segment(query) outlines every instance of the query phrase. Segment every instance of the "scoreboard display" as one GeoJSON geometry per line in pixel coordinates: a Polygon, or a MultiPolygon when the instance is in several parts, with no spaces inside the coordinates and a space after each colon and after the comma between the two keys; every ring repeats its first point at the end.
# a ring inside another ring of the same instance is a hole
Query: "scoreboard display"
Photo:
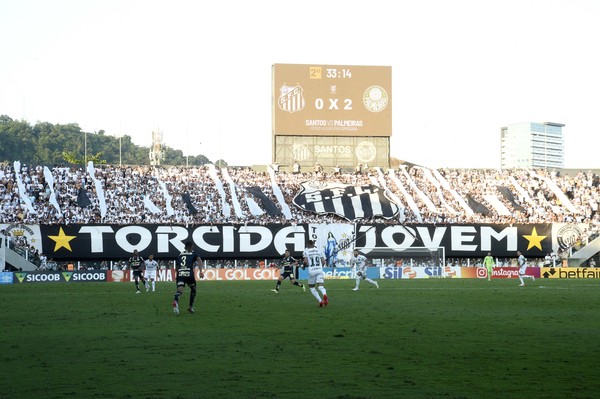
{"type": "Polygon", "coordinates": [[[273,64],[273,136],[337,136],[390,137],[392,133],[392,103],[391,66],[355,66],[321,65],[273,64]]]}

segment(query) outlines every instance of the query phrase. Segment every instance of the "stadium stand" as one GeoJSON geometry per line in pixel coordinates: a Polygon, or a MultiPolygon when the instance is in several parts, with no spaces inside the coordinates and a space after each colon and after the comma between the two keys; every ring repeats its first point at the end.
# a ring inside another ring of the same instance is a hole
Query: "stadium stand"
{"type": "Polygon", "coordinates": [[[388,189],[387,195],[399,202],[402,213],[396,220],[372,219],[378,223],[397,223],[401,218],[404,223],[539,223],[568,222],[589,223],[597,226],[600,221],[598,210],[600,201],[600,177],[592,172],[579,172],[572,176],[545,171],[509,170],[429,169],[417,166],[385,171],[372,167],[367,174],[313,172],[307,173],[257,172],[249,168],[232,168],[220,169],[211,164],[193,168],[134,166],[117,167],[104,165],[87,171],[80,167],[56,166],[45,171],[43,166],[22,165],[17,175],[12,164],[4,164],[0,169],[0,223],[54,224],[59,223],[103,223],[120,224],[143,223],[227,223],[312,222],[343,221],[338,215],[320,215],[307,212],[294,206],[292,201],[303,181],[336,182],[354,185],[376,184],[388,189]],[[91,206],[81,207],[81,195],[90,199],[91,206]],[[264,211],[274,204],[277,212],[264,211]]]}
{"type": "MultiPolygon", "coordinates": [[[[339,215],[308,212],[293,204],[303,182],[314,181],[320,184],[332,182],[357,186],[375,185],[385,190],[386,194],[401,210],[392,220],[377,216],[360,222],[389,224],[408,223],[456,224],[485,223],[584,223],[589,225],[587,232],[590,239],[597,237],[600,231],[600,176],[592,171],[571,174],[542,170],[512,170],[432,169],[411,165],[388,170],[372,167],[360,173],[318,170],[294,173],[267,168],[265,173],[245,167],[218,168],[211,164],[195,167],[170,167],[90,165],[86,168],[60,165],[52,167],[23,165],[16,162],[0,164],[0,224],[118,224],[167,223],[188,225],[207,223],[219,224],[244,223],[332,223],[347,221],[339,215]]],[[[28,251],[27,244],[16,242],[19,251],[28,251]]],[[[32,253],[30,259],[40,255],[32,253]]]]}

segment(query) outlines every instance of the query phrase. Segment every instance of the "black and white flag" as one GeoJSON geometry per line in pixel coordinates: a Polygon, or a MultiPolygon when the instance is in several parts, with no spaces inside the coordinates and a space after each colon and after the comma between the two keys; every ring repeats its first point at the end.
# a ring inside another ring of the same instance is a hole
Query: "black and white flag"
{"type": "Polygon", "coordinates": [[[385,196],[384,190],[375,185],[366,185],[356,186],[338,183],[310,181],[301,183],[302,189],[293,200],[294,204],[304,210],[320,214],[331,213],[336,214],[349,220],[366,219],[379,216],[388,219],[395,217],[399,211],[399,207],[385,196]]]}

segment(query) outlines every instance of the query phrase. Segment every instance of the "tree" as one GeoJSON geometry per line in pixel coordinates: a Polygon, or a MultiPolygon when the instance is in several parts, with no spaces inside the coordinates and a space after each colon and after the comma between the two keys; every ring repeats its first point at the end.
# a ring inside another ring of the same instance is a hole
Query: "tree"
{"type": "MultiPolygon", "coordinates": [[[[6,115],[0,115],[0,161],[9,161],[19,160],[24,163],[31,163],[45,165],[61,164],[65,162],[76,165],[83,165],[86,152],[86,140],[87,142],[87,159],[99,163],[119,164],[119,152],[121,152],[121,159],[123,164],[136,165],[150,165],[149,148],[135,145],[130,136],[125,135],[120,138],[105,134],[105,130],[100,130],[96,133],[83,131],[77,123],[59,124],[54,125],[48,122],[38,122],[32,126],[27,122],[14,120],[6,115]]],[[[163,150],[164,158],[162,165],[201,165],[211,162],[204,155],[184,156],[181,150],[176,150],[164,145],[163,150]]],[[[225,161],[221,159],[220,164],[227,165],[225,161]]]]}

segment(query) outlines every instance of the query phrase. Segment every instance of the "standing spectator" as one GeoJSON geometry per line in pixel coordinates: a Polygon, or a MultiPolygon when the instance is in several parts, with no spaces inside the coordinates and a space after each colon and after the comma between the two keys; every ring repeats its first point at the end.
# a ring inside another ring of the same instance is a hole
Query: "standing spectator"
{"type": "Polygon", "coordinates": [[[319,301],[319,307],[328,306],[328,298],[326,290],[324,286],[324,279],[323,264],[325,264],[325,259],[321,251],[315,247],[315,242],[309,239],[308,244],[303,253],[303,262],[306,268],[307,266],[309,271],[308,282],[309,288],[314,297],[319,301]],[[323,296],[321,300],[321,298],[315,287],[316,285],[323,296]]]}
{"type": "Polygon", "coordinates": [[[553,266],[553,262],[551,253],[550,252],[545,256],[544,260],[544,264],[543,262],[544,267],[551,267],[553,266]]]}
{"type": "Polygon", "coordinates": [[[519,279],[521,283],[520,286],[525,286],[523,278],[531,278],[533,282],[536,278],[532,275],[527,275],[526,273],[527,263],[526,259],[523,254],[519,251],[517,251],[518,259],[519,270],[518,273],[519,279]]]}
{"type": "Polygon", "coordinates": [[[43,253],[41,253],[40,256],[40,269],[43,270],[47,270],[48,268],[47,260],[47,256],[43,253]]]}
{"type": "Polygon", "coordinates": [[[57,262],[55,262],[51,257],[48,261],[47,265],[49,270],[58,270],[58,267],[57,262]]]}

